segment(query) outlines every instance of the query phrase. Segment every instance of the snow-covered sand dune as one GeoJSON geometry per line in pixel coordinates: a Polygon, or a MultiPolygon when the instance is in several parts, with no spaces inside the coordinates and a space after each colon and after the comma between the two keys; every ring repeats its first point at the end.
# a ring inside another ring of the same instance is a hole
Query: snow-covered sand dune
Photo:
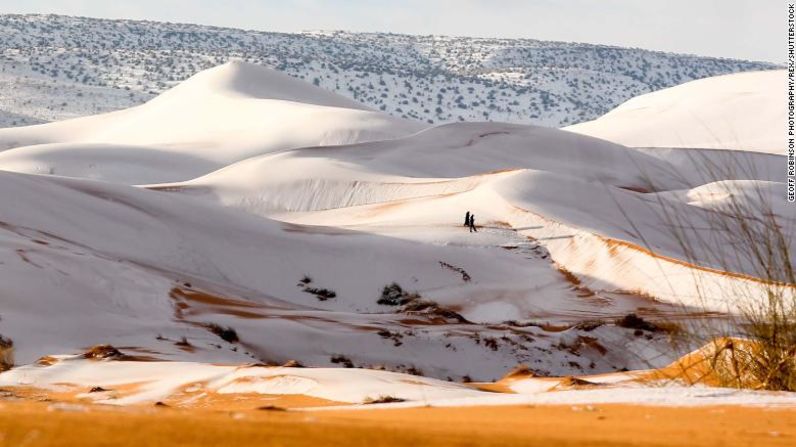
{"type": "MultiPolygon", "coordinates": [[[[125,111],[37,126],[0,130],[0,170],[0,197],[0,334],[14,339],[18,362],[27,364],[44,355],[79,352],[98,343],[110,343],[140,354],[166,360],[282,363],[293,358],[311,366],[376,366],[440,378],[493,380],[518,363],[526,363],[539,372],[557,374],[595,373],[667,364],[677,354],[667,351],[665,331],[639,331],[612,323],[629,312],[673,315],[673,304],[707,304],[720,311],[734,308],[727,286],[759,286],[754,267],[733,256],[727,235],[713,235],[706,226],[732,196],[746,202],[751,213],[761,192],[787,227],[796,217],[777,192],[783,156],[765,153],[760,127],[732,136],[740,143],[720,150],[655,148],[639,149],[564,130],[495,123],[459,123],[430,128],[370,110],[312,86],[259,67],[233,62],[197,75],[146,104],[125,111]],[[685,216],[697,229],[693,237],[714,240],[713,248],[685,254],[663,218],[669,212],[685,216]],[[462,224],[465,211],[474,212],[480,231],[471,234],[462,224]],[[392,296],[395,306],[378,301],[392,296]]],[[[767,96],[771,84],[751,82],[752,97],[767,96]]],[[[704,105],[735,90],[710,87],[704,105]]],[[[589,126],[612,128],[608,117],[589,126]]]]}
{"type": "Polygon", "coordinates": [[[681,304],[704,305],[723,312],[738,305],[722,291],[732,283],[755,288],[755,283],[726,274],[758,275],[757,266],[733,254],[732,234],[714,234],[710,223],[731,194],[752,213],[758,212],[756,199],[763,196],[786,223],[796,217],[777,194],[780,156],[732,151],[675,150],[638,150],[554,129],[490,123],[464,123],[436,127],[405,138],[349,145],[300,149],[251,158],[190,182],[149,186],[154,189],[179,193],[261,216],[305,224],[338,226],[425,242],[446,243],[453,237],[450,232],[434,233],[403,230],[411,225],[443,226],[464,209],[472,210],[484,224],[507,228],[485,229],[494,245],[508,244],[519,235],[542,241],[555,260],[595,290],[634,291],[681,304]],[[667,227],[666,215],[686,217],[694,230],[684,234],[693,250],[685,252],[675,230],[667,227]],[[666,279],[699,273],[699,278],[673,281],[666,279]],[[521,230],[507,237],[506,230],[521,230]]]}
{"type": "Polygon", "coordinates": [[[342,144],[403,136],[423,129],[422,125],[370,110],[352,101],[272,70],[241,62],[233,61],[221,66],[201,72],[145,104],[125,110],[41,125],[0,130],[0,162],[0,168],[24,172],[86,177],[115,182],[147,183],[186,180],[250,156],[292,148],[321,145],[342,144]],[[72,155],[81,152],[92,156],[79,158],[72,155]],[[152,158],[158,158],[158,164],[153,166],[152,158]],[[136,173],[118,175],[124,171],[136,173]]]}
{"type": "MultiPolygon", "coordinates": [[[[494,324],[509,320],[586,315],[618,315],[633,308],[624,304],[608,310],[601,301],[584,300],[561,273],[554,268],[537,245],[517,252],[474,240],[466,241],[459,225],[441,224],[436,231],[457,233],[462,243],[442,245],[330,227],[288,225],[236,210],[147,189],[82,180],[0,172],[0,188],[5,192],[2,209],[3,282],[3,334],[15,339],[18,361],[25,363],[47,354],[81,348],[102,341],[145,349],[166,357],[232,361],[252,358],[278,362],[294,358],[317,365],[329,364],[335,355],[351,356],[359,364],[421,369],[437,376],[496,377],[519,361],[532,359],[534,350],[545,350],[563,338],[577,340],[577,331],[549,334],[537,327],[514,329],[502,325],[492,329],[475,323],[494,324]],[[461,314],[475,324],[462,324],[449,318],[395,313],[396,308],[377,304],[381,289],[394,281],[461,314]],[[236,328],[243,345],[223,342],[206,330],[209,323],[236,328]],[[313,280],[309,287],[333,289],[337,296],[322,302],[299,283],[306,274],[313,280]],[[541,334],[544,339],[523,348],[519,342],[541,334]],[[507,337],[491,348],[480,339],[507,337]],[[184,351],[178,342],[186,336],[194,346],[184,351]],[[194,289],[210,293],[190,300],[194,289]]],[[[581,356],[600,371],[631,360],[607,356],[590,349],[580,353],[565,352],[539,367],[568,371],[581,356]]],[[[605,344],[626,343],[633,331],[605,332],[605,344]]],[[[494,240],[524,242],[506,228],[494,240]]],[[[639,339],[639,351],[656,343],[639,339]]]]}
{"type": "Polygon", "coordinates": [[[720,390],[701,386],[689,387],[676,383],[637,381],[637,374],[626,373],[578,378],[541,378],[527,377],[500,381],[506,387],[500,391],[480,391],[478,387],[397,373],[363,369],[274,367],[246,365],[218,365],[176,362],[102,361],[63,357],[47,359],[48,365],[29,365],[0,375],[0,386],[12,390],[32,387],[38,391],[81,402],[123,406],[162,403],[177,407],[225,409],[250,402],[250,409],[275,400],[280,396],[305,396],[318,399],[307,405],[307,410],[398,408],[424,406],[445,407],[515,405],[573,405],[622,403],[671,406],[761,405],[795,407],[796,397],[791,393],[760,392],[729,389],[720,390]]]}
{"type": "Polygon", "coordinates": [[[570,131],[605,139],[633,147],[656,147],[732,149],[781,154],[785,152],[784,140],[781,136],[786,123],[786,108],[782,107],[782,91],[786,82],[785,70],[739,73],[696,80],[677,86],[632,98],[598,119],[565,128],[570,131]]]}

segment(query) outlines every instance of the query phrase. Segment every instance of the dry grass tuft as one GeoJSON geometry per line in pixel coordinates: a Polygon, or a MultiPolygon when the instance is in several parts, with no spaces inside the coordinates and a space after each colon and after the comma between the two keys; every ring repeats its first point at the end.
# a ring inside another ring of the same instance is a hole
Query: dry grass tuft
{"type": "Polygon", "coordinates": [[[81,355],[84,359],[100,360],[133,360],[131,356],[124,354],[116,348],[110,345],[95,345],[81,355]]]}
{"type": "Polygon", "coordinates": [[[0,372],[10,369],[14,366],[14,350],[13,341],[0,335],[0,372]]]}
{"type": "MultiPolygon", "coordinates": [[[[709,268],[694,268],[692,278],[703,307],[709,312],[722,304],[727,310],[729,323],[723,329],[708,321],[688,327],[694,340],[708,345],[667,368],[667,373],[676,373],[688,382],[709,382],[724,386],[783,391],[796,391],[796,274],[792,260],[791,245],[794,227],[794,220],[771,201],[780,200],[769,182],[746,181],[739,183],[724,182],[712,183],[719,179],[756,179],[755,163],[739,154],[732,161],[716,162],[707,157],[691,160],[693,165],[700,167],[704,185],[711,183],[707,209],[694,213],[680,202],[660,195],[654,200],[659,209],[658,216],[688,262],[709,268]],[[711,283],[720,276],[727,278],[718,285],[711,283]],[[721,286],[722,296],[716,297],[717,286],[721,286]],[[719,272],[723,274],[712,276],[704,272],[719,272]]],[[[633,223],[629,222],[650,251],[654,249],[633,223]]]]}

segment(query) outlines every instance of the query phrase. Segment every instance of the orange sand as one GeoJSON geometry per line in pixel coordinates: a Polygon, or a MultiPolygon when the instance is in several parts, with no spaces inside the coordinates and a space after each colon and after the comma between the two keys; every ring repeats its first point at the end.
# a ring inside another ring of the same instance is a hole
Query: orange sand
{"type": "Polygon", "coordinates": [[[0,406],[0,446],[71,446],[75,445],[162,446],[206,445],[265,446],[386,446],[401,445],[434,446],[450,445],[467,446],[541,445],[550,447],[567,446],[758,446],[796,446],[796,409],[733,407],[669,408],[624,405],[444,408],[427,408],[383,410],[301,412],[287,411],[227,411],[183,410],[166,407],[111,408],[96,406],[61,407],[41,402],[2,402],[0,406]]]}

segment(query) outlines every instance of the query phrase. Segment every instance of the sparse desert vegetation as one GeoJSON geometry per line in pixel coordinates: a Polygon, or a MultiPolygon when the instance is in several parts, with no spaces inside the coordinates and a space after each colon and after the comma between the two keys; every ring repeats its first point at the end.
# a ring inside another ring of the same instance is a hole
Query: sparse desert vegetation
{"type": "Polygon", "coordinates": [[[392,396],[383,395],[375,398],[369,398],[365,400],[364,404],[371,404],[392,403],[403,402],[406,400],[392,396]]]}
{"type": "MultiPolygon", "coordinates": [[[[710,185],[710,190],[699,194],[721,195],[721,199],[710,205],[715,211],[697,225],[678,209],[664,204],[662,219],[689,260],[708,259],[727,273],[744,270],[752,273],[747,280],[732,282],[723,286],[724,300],[722,304],[730,316],[721,325],[710,322],[691,324],[692,336],[707,345],[668,370],[676,373],[677,369],[691,381],[708,381],[730,387],[787,391],[796,392],[796,279],[791,252],[793,227],[783,215],[775,210],[770,185],[757,182],[728,182],[710,185]]],[[[702,168],[704,176],[751,176],[756,167],[743,158],[718,162],[694,155],[693,162],[702,168]]],[[[699,298],[706,309],[717,308],[717,303],[709,291],[716,286],[716,278],[707,277],[698,271],[693,274],[699,298]]]]}
{"type": "Polygon", "coordinates": [[[773,68],[773,64],[663,53],[636,49],[524,39],[501,39],[397,35],[385,33],[313,32],[282,34],[183,24],[133,21],[118,21],[49,15],[1,15],[0,20],[0,77],[15,90],[0,89],[4,104],[0,124],[16,126],[102,112],[140,104],[198,72],[237,57],[272,68],[390,114],[427,123],[467,121],[499,121],[561,126],[596,118],[630,97],[700,78],[741,71],[773,68]]]}
{"type": "Polygon", "coordinates": [[[0,335],[0,372],[12,368],[14,365],[13,341],[0,335]]]}
{"type": "Polygon", "coordinates": [[[313,279],[306,275],[299,281],[299,285],[305,293],[308,293],[316,296],[319,301],[325,301],[336,297],[337,295],[335,291],[325,288],[318,288],[310,285],[313,279]]]}
{"type": "Polygon", "coordinates": [[[239,342],[239,338],[236,331],[230,327],[223,327],[217,324],[213,323],[209,323],[205,325],[209,331],[213,333],[219,337],[223,340],[229,343],[235,343],[239,342]]]}
{"type": "Polygon", "coordinates": [[[398,307],[398,312],[420,314],[451,320],[461,323],[467,323],[466,318],[454,311],[443,307],[431,300],[423,298],[418,292],[407,292],[398,284],[394,282],[385,286],[377,302],[379,305],[398,307]]]}
{"type": "Polygon", "coordinates": [[[410,292],[404,291],[402,287],[394,282],[384,286],[380,296],[377,301],[378,304],[388,306],[403,306],[415,301],[422,299],[419,294],[415,292],[410,292]]]}

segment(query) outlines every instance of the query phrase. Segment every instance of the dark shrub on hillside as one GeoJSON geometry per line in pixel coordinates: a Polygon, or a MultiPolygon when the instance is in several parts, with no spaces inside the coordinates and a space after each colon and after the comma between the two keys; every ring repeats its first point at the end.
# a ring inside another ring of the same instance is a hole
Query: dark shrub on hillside
{"type": "Polygon", "coordinates": [[[239,341],[239,337],[234,329],[230,327],[225,328],[217,324],[213,323],[208,323],[206,326],[210,331],[224,340],[230,343],[236,343],[239,341]]]}
{"type": "Polygon", "coordinates": [[[353,362],[348,357],[341,355],[335,355],[330,358],[331,363],[336,364],[340,364],[347,368],[353,368],[354,366],[353,362]]]}
{"type": "Polygon", "coordinates": [[[125,360],[131,358],[111,345],[98,345],[91,348],[82,355],[82,358],[100,360],[125,360]]]}
{"type": "Polygon", "coordinates": [[[658,331],[659,327],[652,323],[647,321],[633,313],[631,313],[626,315],[620,319],[616,321],[616,325],[620,327],[632,329],[643,330],[654,332],[658,331]]]}
{"type": "Polygon", "coordinates": [[[325,288],[316,288],[308,287],[303,290],[307,293],[313,294],[321,301],[325,301],[332,298],[336,298],[336,292],[325,288]]]}
{"type": "Polygon", "coordinates": [[[404,291],[400,285],[394,282],[384,287],[380,297],[377,301],[378,304],[392,306],[405,305],[420,298],[420,296],[416,293],[411,293],[404,291]]]}
{"type": "Polygon", "coordinates": [[[0,335],[0,371],[3,371],[12,368],[14,363],[13,348],[13,341],[0,335]]]}
{"type": "Polygon", "coordinates": [[[382,396],[375,398],[367,398],[364,402],[364,404],[372,404],[391,403],[395,403],[404,402],[407,400],[397,397],[386,395],[382,396]]]}

